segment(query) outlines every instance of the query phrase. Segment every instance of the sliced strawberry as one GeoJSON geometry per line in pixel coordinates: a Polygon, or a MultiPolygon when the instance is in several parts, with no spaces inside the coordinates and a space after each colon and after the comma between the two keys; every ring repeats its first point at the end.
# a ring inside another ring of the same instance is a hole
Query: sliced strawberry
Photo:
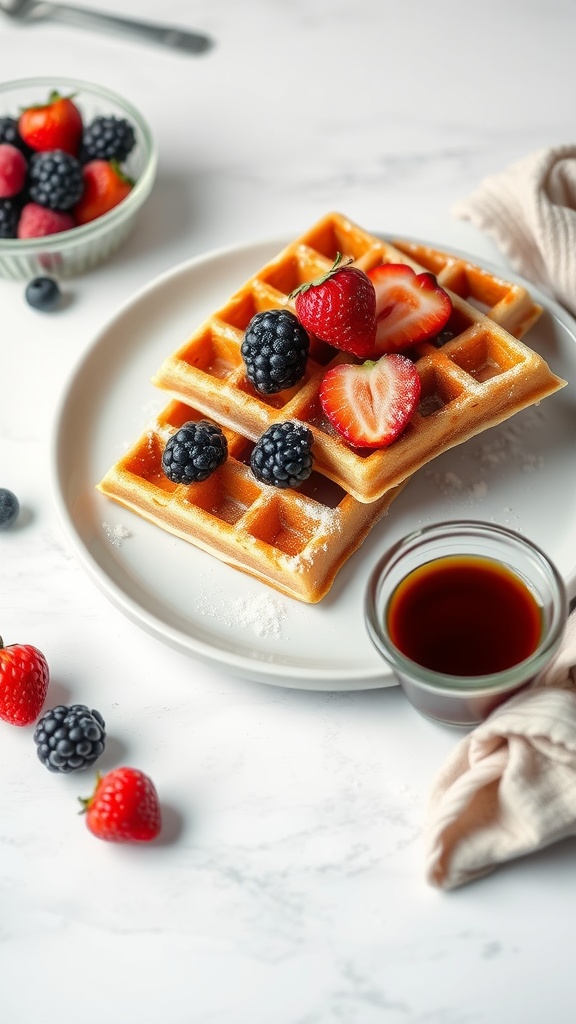
{"type": "Polygon", "coordinates": [[[291,295],[295,300],[296,313],[303,327],[310,333],[338,349],[365,358],[373,351],[376,328],[376,300],[373,286],[364,272],[350,265],[351,260],[344,261],[339,252],[331,269],[325,274],[298,287],[291,295]]]}
{"type": "Polygon", "coordinates": [[[383,264],[367,272],[376,292],[376,310],[377,324],[374,356],[403,349],[437,335],[446,325],[452,310],[452,304],[449,295],[438,285],[434,276],[427,272],[416,274],[412,268],[404,264],[383,264]]]}
{"type": "Polygon", "coordinates": [[[340,364],[329,370],[322,380],[319,395],[324,413],[335,428],[352,446],[363,448],[384,448],[397,438],[405,428],[417,405],[421,389],[420,379],[414,364],[405,356],[396,354],[382,356],[377,362],[367,361],[360,365],[350,364],[340,364]]]}

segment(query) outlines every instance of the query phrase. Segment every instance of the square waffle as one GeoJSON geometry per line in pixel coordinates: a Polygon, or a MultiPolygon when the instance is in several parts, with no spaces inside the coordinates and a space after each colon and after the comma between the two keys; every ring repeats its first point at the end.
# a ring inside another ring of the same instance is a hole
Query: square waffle
{"type": "Polygon", "coordinates": [[[237,432],[224,429],[228,443],[228,458],[206,481],[189,485],[175,484],[165,476],[161,463],[162,453],[168,440],[186,421],[202,419],[200,411],[173,400],[152,422],[133,445],[112,467],[97,487],[102,493],[169,533],[188,541],[289,596],[308,603],[318,602],[329,590],[339,570],[387,510],[400,488],[393,489],[370,505],[358,502],[339,486],[316,471],[297,489],[278,490],[258,482],[249,468],[249,459],[254,443],[237,432]]]}
{"type": "Polygon", "coordinates": [[[526,292],[468,263],[427,247],[401,243],[402,249],[364,231],[339,214],[331,213],[285,248],[244,284],[224,305],[202,323],[184,343],[165,359],[152,380],[160,389],[254,441],[273,423],[294,419],[307,424],[314,436],[313,452],[316,469],[361,503],[372,503],[403,482],[437,455],[560,389],[566,382],[554,375],[544,360],[519,339],[542,311],[526,292]],[[355,265],[365,271],[383,263],[407,263],[418,273],[428,270],[436,274],[452,300],[453,312],[440,336],[405,352],[413,359],[421,380],[421,400],[405,431],[387,448],[375,450],[355,449],[340,437],[324,415],[318,396],[321,379],[331,366],[355,359],[312,337],[306,373],[297,386],[274,395],[260,395],[246,377],[241,351],[243,334],[254,313],[271,308],[294,307],[289,294],[299,285],[329,271],[338,252],[353,259],[355,265]]]}

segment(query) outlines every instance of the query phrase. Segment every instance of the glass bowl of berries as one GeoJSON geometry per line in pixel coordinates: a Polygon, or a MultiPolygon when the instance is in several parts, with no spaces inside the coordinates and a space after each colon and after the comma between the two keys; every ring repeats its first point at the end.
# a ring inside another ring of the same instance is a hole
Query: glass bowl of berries
{"type": "Polygon", "coordinates": [[[138,214],[151,191],[156,176],[157,154],[147,121],[133,105],[105,87],[67,78],[33,78],[0,83],[0,277],[29,280],[43,274],[59,279],[81,274],[107,259],[125,241],[134,226],[138,214]]]}

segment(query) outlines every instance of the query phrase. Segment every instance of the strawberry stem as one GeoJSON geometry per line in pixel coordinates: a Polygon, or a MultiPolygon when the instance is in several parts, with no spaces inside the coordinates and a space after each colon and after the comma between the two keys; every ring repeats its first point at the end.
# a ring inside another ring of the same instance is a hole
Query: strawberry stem
{"type": "Polygon", "coordinates": [[[97,790],[103,777],[101,771],[96,771],[96,782],[92,794],[88,798],[78,797],[78,799],[81,805],[81,810],[77,813],[81,814],[85,814],[89,809],[94,799],[97,790]]]}
{"type": "Polygon", "coordinates": [[[342,253],[337,252],[334,262],[330,270],[326,272],[314,279],[303,283],[293,290],[288,297],[290,299],[294,298],[297,294],[302,294],[312,287],[316,287],[324,283],[337,272],[345,267],[350,265],[353,261],[352,257],[345,258],[342,253]]]}

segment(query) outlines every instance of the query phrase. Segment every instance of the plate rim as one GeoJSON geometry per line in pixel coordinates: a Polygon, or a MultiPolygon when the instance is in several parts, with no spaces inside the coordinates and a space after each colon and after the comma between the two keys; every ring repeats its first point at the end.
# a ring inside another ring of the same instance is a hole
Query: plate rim
{"type": "MultiPolygon", "coordinates": [[[[231,671],[234,675],[279,686],[294,685],[310,689],[336,688],[344,682],[355,684],[350,689],[369,689],[395,686],[397,682],[385,665],[376,663],[373,669],[344,669],[313,667],[299,671],[293,665],[277,662],[263,661],[216,647],[162,621],[127,594],[117,582],[111,579],[83,542],[65,498],[61,472],[62,442],[67,410],[74,398],[74,389],[86,366],[109,332],[146,297],[194,271],[195,267],[228,258],[245,257],[264,248],[270,249],[271,257],[291,241],[285,234],[249,242],[215,247],[181,261],[161,272],[130,295],[102,324],[72,367],[64,382],[57,401],[50,439],[50,481],[52,494],[60,524],[81,566],[103,595],[131,621],[150,635],[181,653],[215,667],[231,671]]],[[[534,298],[576,339],[576,319],[553,298],[512,270],[448,244],[435,242],[395,232],[394,237],[444,251],[472,262],[505,279],[526,287],[534,298]]],[[[570,592],[576,594],[576,564],[566,572],[560,567],[570,592]]],[[[388,233],[372,232],[382,238],[393,241],[388,233]]]]}

